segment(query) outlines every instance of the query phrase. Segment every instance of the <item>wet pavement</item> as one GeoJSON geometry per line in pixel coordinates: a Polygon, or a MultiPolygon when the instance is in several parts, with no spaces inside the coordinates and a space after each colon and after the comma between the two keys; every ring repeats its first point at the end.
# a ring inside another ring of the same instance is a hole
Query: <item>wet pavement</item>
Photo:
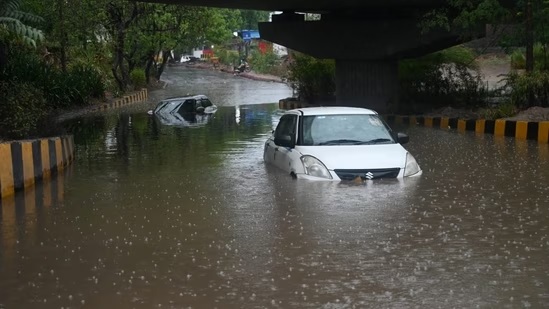
{"type": "Polygon", "coordinates": [[[398,127],[412,137],[407,145],[425,172],[417,179],[375,181],[362,184],[296,181],[276,170],[263,166],[262,145],[280,114],[276,104],[264,104],[292,94],[283,84],[258,82],[207,71],[171,69],[167,73],[173,85],[151,94],[151,103],[73,120],[66,124],[75,134],[77,161],[53,181],[1,203],[0,222],[0,308],[456,308],[549,308],[549,145],[418,127],[398,127]],[[220,109],[206,125],[190,128],[163,127],[145,112],[160,98],[188,93],[205,93],[220,109]]]}

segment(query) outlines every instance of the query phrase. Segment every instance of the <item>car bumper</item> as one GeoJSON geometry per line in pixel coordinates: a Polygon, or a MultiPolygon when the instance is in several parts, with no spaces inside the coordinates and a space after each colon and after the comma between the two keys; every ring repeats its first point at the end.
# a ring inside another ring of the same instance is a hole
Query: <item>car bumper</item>
{"type": "MultiPolygon", "coordinates": [[[[332,179],[329,179],[311,176],[306,174],[295,174],[296,178],[299,179],[305,179],[311,181],[345,181],[341,179],[340,179],[337,174],[333,170],[329,170],[332,177],[332,179]]],[[[420,176],[424,173],[421,169],[418,173],[405,177],[403,177],[404,170],[402,168],[401,170],[397,177],[385,178],[386,179],[401,179],[412,178],[420,176]]],[[[362,178],[363,181],[367,181],[369,179],[362,178]]],[[[376,178],[379,179],[384,179],[382,178],[376,178]]],[[[373,179],[371,180],[375,180],[377,179],[373,179]]]]}

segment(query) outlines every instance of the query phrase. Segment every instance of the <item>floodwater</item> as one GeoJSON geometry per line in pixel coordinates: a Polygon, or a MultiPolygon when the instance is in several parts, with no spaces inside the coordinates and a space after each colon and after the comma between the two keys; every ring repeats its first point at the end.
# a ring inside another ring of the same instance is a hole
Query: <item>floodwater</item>
{"type": "Polygon", "coordinates": [[[292,94],[283,84],[258,82],[212,72],[173,68],[166,72],[172,83],[169,87],[151,94],[151,102],[112,112],[71,120],[67,125],[75,135],[77,161],[52,181],[2,203],[0,215],[0,309],[15,308],[548,308],[549,300],[549,145],[418,127],[398,127],[412,137],[408,145],[425,172],[417,179],[372,181],[362,184],[297,181],[262,164],[262,145],[280,114],[275,104],[253,104],[272,102],[292,94]],[[206,124],[194,127],[165,127],[145,113],[160,98],[188,93],[206,93],[221,108],[206,124]]]}

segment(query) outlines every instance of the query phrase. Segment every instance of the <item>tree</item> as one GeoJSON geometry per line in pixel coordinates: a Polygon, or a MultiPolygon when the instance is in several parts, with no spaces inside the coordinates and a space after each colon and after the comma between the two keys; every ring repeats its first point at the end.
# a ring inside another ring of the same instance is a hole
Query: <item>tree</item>
{"type": "Polygon", "coordinates": [[[260,22],[264,22],[269,21],[269,15],[270,13],[266,11],[246,10],[240,10],[240,13],[242,21],[241,26],[239,30],[245,29],[250,30],[257,30],[258,28],[258,23],[260,22]]]}
{"type": "MultiPolygon", "coordinates": [[[[447,8],[434,10],[427,13],[422,23],[424,29],[440,26],[450,29],[460,29],[464,35],[476,27],[491,24],[497,25],[506,24],[513,24],[515,29],[514,34],[506,38],[515,46],[525,47],[525,66],[527,75],[532,75],[536,67],[541,67],[547,69],[547,54],[546,49],[549,42],[549,0],[447,0],[447,8]],[[536,43],[543,47],[543,57],[535,58],[535,49],[536,43]],[[535,61],[541,61],[543,65],[537,66],[535,61]]],[[[525,77],[525,82],[527,90],[525,93],[529,107],[535,104],[534,88],[539,84],[529,77],[525,77]]],[[[520,78],[512,78],[508,80],[520,80],[520,78]]]]}
{"type": "Polygon", "coordinates": [[[20,10],[21,4],[20,0],[3,0],[0,4],[0,71],[7,63],[7,54],[8,42],[14,40],[20,40],[26,44],[36,47],[36,43],[44,39],[42,31],[27,24],[28,23],[38,23],[42,21],[41,17],[28,13],[24,12],[20,10]]]}
{"type": "Polygon", "coordinates": [[[129,70],[125,60],[126,36],[129,28],[141,14],[145,12],[145,4],[131,1],[112,1],[107,4],[108,24],[113,41],[114,50],[112,64],[112,73],[121,91],[125,92],[130,83],[129,70]]]}

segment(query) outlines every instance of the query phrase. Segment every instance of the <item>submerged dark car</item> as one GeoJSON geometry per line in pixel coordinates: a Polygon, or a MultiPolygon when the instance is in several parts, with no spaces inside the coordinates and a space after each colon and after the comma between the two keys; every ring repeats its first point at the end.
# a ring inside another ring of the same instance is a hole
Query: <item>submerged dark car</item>
{"type": "Polygon", "coordinates": [[[204,95],[193,95],[195,96],[178,97],[165,99],[159,102],[154,110],[149,112],[155,115],[158,120],[164,125],[178,126],[185,127],[205,125],[217,110],[217,107],[204,95]]]}

